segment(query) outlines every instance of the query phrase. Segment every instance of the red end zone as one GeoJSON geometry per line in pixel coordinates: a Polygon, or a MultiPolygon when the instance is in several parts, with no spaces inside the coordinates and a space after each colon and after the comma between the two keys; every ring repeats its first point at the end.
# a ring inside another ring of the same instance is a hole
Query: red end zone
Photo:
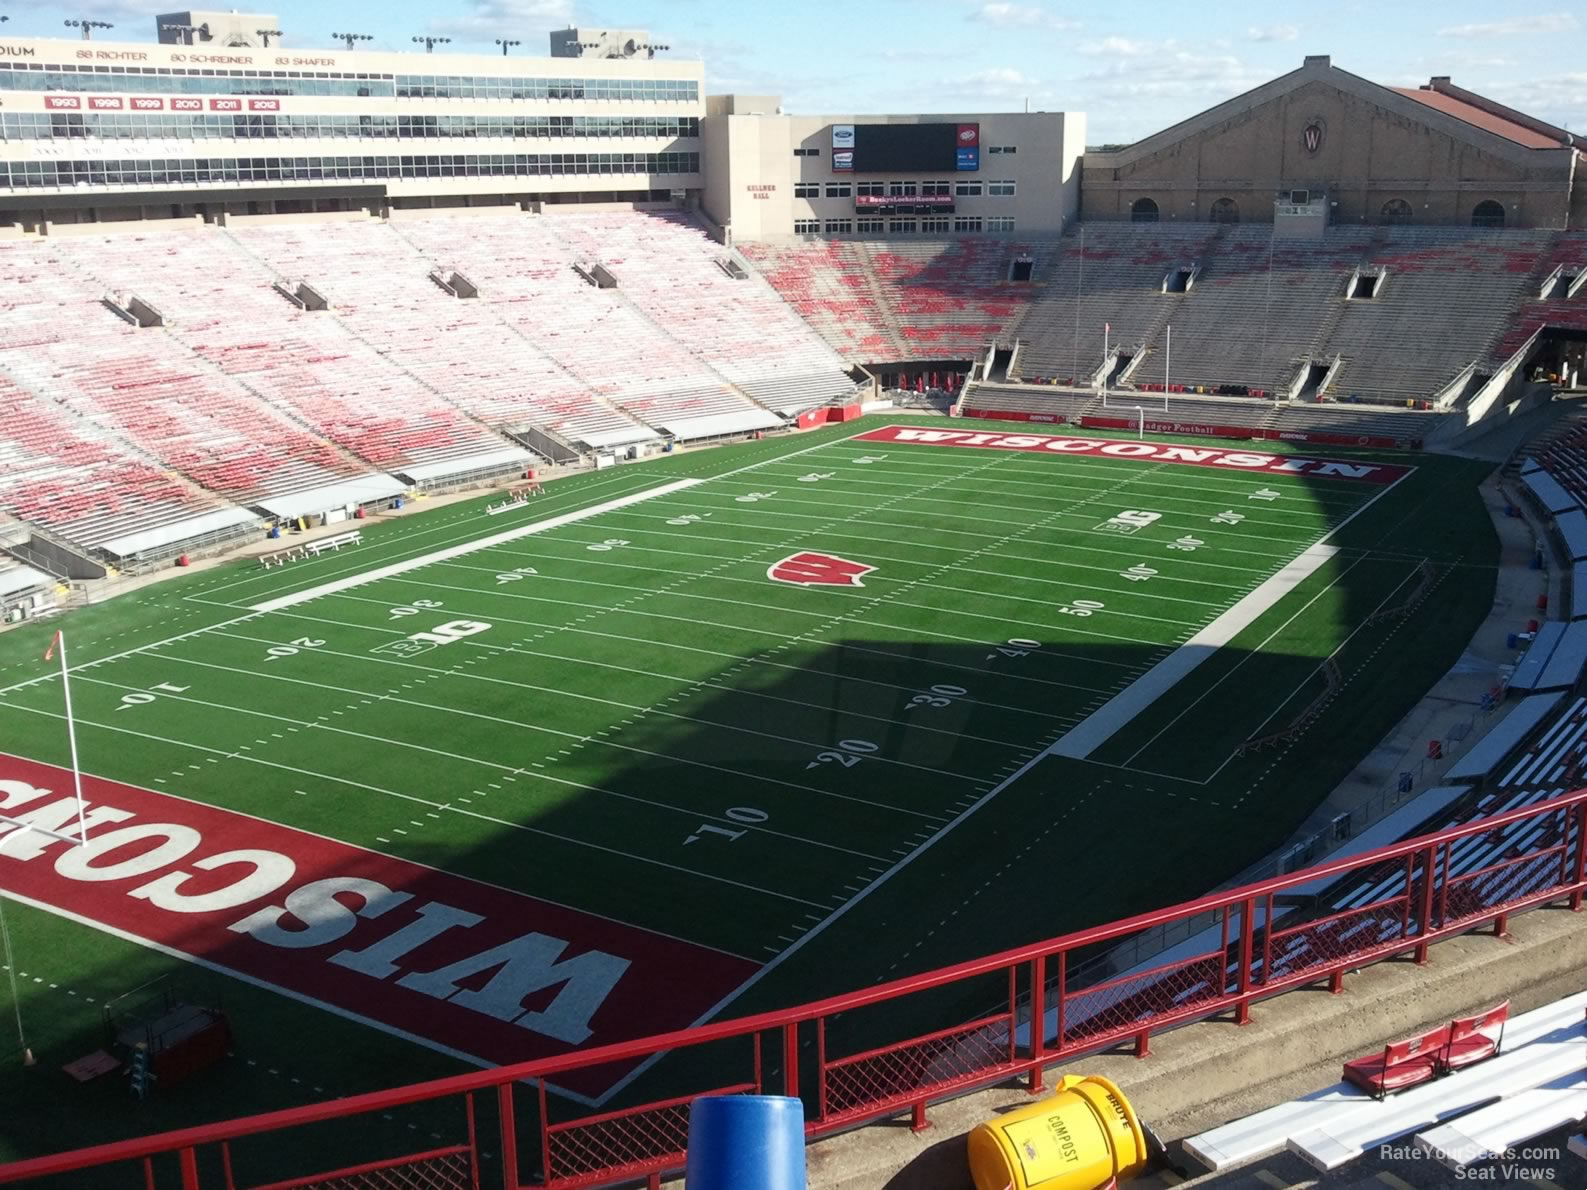
{"type": "Polygon", "coordinates": [[[1408,466],[1359,461],[1345,461],[1166,443],[1038,434],[935,430],[904,426],[888,426],[862,434],[846,441],[932,445],[1060,454],[1081,454],[1265,473],[1298,474],[1384,485],[1392,484],[1414,469],[1408,466]]]}
{"type": "MultiPolygon", "coordinates": [[[[185,799],[85,776],[89,844],[78,848],[41,833],[0,826],[0,887],[16,898],[173,954],[197,960],[436,1048],[491,1065],[519,1062],[691,1025],[759,967],[747,960],[410,862],[185,799]]],[[[54,831],[76,833],[76,805],[69,771],[0,753],[0,813],[54,831]]],[[[598,1095],[625,1072],[607,1066],[562,1081],[577,1094],[598,1095]]]]}

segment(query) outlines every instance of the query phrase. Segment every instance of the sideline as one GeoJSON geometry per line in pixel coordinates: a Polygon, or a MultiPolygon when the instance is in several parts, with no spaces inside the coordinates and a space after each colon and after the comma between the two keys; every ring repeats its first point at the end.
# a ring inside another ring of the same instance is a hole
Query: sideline
{"type": "Polygon", "coordinates": [[[705,478],[691,478],[674,481],[579,510],[465,542],[252,605],[249,609],[256,613],[268,613],[296,606],[311,600],[405,573],[574,523],[631,505],[691,488],[707,482],[705,478]]]}
{"type": "Polygon", "coordinates": [[[1382,489],[1312,545],[1244,597],[1163,660],[1054,743],[1046,754],[1084,760],[1225,645],[1340,552],[1339,548],[1324,544],[1402,483],[1413,468],[1382,489]]]}

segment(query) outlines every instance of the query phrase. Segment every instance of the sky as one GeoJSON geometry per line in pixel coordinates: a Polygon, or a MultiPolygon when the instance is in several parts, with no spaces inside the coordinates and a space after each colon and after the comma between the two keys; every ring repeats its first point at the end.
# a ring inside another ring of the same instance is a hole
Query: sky
{"type": "MultiPolygon", "coordinates": [[[[1130,142],[1299,66],[1306,54],[1330,54],[1335,65],[1388,86],[1416,86],[1437,74],[1562,127],[1587,133],[1587,3],[1556,0],[1467,0],[1285,4],[1243,1],[1028,3],[1015,0],[412,0],[280,0],[256,6],[276,16],[287,48],[330,48],[333,30],[373,34],[372,49],[409,50],[417,33],[452,37],[448,49],[495,52],[494,38],[520,39],[516,54],[545,55],[549,30],[568,26],[642,28],[673,49],[665,56],[704,60],[708,91],[783,95],[786,111],[810,114],[1083,110],[1090,144],[1130,142]]],[[[114,22],[108,40],[153,41],[155,7],[135,0],[0,0],[5,34],[64,36],[63,17],[86,17],[114,22]]]]}

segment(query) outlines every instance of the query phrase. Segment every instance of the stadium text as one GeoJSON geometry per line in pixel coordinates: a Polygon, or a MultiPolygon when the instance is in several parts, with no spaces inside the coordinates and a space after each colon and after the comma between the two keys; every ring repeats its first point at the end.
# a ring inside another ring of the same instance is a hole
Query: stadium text
{"type": "Polygon", "coordinates": [[[1146,461],[1342,479],[1384,485],[1393,483],[1414,468],[1396,465],[1345,461],[1140,441],[1131,441],[1035,434],[1008,434],[966,431],[942,431],[890,425],[858,436],[854,441],[920,444],[1066,454],[1084,454],[1146,461]]]}
{"type": "MultiPolygon", "coordinates": [[[[191,958],[460,1056],[495,1063],[519,1061],[688,1025],[755,970],[753,963],[476,881],[198,802],[85,777],[87,845],[75,845],[57,836],[75,834],[78,812],[69,772],[0,754],[0,813],[41,830],[0,826],[0,879],[11,896],[181,957],[191,958]]],[[[595,1082],[568,1084],[579,1093],[596,1094],[620,1074],[604,1068],[595,1082]]]]}

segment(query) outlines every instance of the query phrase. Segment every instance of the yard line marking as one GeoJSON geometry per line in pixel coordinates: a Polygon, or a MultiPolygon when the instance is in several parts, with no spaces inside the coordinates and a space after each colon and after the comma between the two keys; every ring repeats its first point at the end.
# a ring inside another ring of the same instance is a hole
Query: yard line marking
{"type": "MultiPolygon", "coordinates": [[[[647,857],[636,855],[608,846],[562,835],[543,829],[473,811],[453,808],[451,812],[527,833],[540,835],[577,847],[587,848],[624,859],[665,868],[705,880],[729,885],[771,897],[817,908],[823,907],[821,903],[647,857]]],[[[349,786],[426,806],[441,805],[424,798],[341,777],[316,772],[249,755],[236,757],[249,763],[349,786]]],[[[220,751],[203,745],[85,719],[78,716],[78,724],[206,753],[220,751]]],[[[9,703],[12,708],[60,720],[64,719],[64,713],[9,703]]],[[[517,890],[524,895],[549,900],[539,894],[517,890]]]]}
{"type": "MultiPolygon", "coordinates": [[[[1420,572],[1418,568],[1410,571],[1402,581],[1395,585],[1383,598],[1337,646],[1329,655],[1330,659],[1340,654],[1351,641],[1370,624],[1372,616],[1383,609],[1393,597],[1401,591],[1420,572]]],[[[1279,703],[1271,713],[1249,733],[1252,738],[1263,735],[1268,725],[1305,685],[1310,682],[1326,663],[1328,658],[1325,658],[1290,694],[1286,699],[1279,703]]],[[[1241,658],[1240,662],[1230,670],[1230,674],[1244,665],[1246,661],[1257,655],[1275,636],[1296,617],[1291,617],[1281,628],[1271,635],[1255,650],[1241,658]]],[[[1231,763],[1236,759],[1237,753],[1232,753],[1201,783],[1209,784],[1231,763]]],[[[1368,560],[1364,558],[1358,560],[1350,569],[1368,560]]],[[[1197,702],[1211,693],[1211,688],[1197,700],[1197,702]]],[[[1213,685],[1221,685],[1228,674],[1213,685]]]]}
{"type": "MultiPolygon", "coordinates": [[[[75,674],[84,669],[120,660],[126,657],[179,642],[188,638],[257,618],[257,611],[246,614],[184,633],[159,641],[132,648],[116,654],[91,659],[72,666],[68,672],[75,674]]],[[[58,668],[49,672],[0,689],[0,696],[61,676],[58,668]]]]}
{"type": "MultiPolygon", "coordinates": [[[[699,654],[729,660],[737,664],[754,664],[801,673],[813,674],[883,687],[901,692],[915,693],[918,686],[896,684],[848,674],[779,662],[753,655],[730,653],[653,637],[638,637],[581,627],[576,624],[557,625],[544,622],[498,617],[497,622],[542,629],[556,629],[575,635],[585,635],[632,644],[699,654]]],[[[983,675],[987,672],[981,668],[937,661],[921,662],[917,655],[860,646],[845,642],[827,646],[838,652],[850,651],[930,665],[936,669],[950,669],[983,675]]],[[[1088,693],[1102,693],[1099,689],[1014,673],[998,674],[999,681],[1020,683],[1025,682],[1088,693]]],[[[466,638],[459,646],[511,652],[563,661],[574,661],[578,659],[511,646],[498,646],[466,638]]],[[[281,615],[315,624],[368,628],[372,626],[326,618],[322,616],[288,612],[281,615]]],[[[1145,667],[1131,664],[1099,661],[1095,663],[1116,665],[1133,672],[1144,672],[1145,667]]],[[[383,604],[390,601],[344,594],[341,598],[383,604]]],[[[1001,704],[982,703],[995,708],[1028,712],[1028,708],[1006,707],[1001,704]]],[[[948,638],[985,647],[987,642],[955,637],[948,638]]],[[[694,621],[709,627],[733,628],[704,621],[694,621]]],[[[787,641],[799,641],[801,637],[789,636],[787,641]]],[[[267,643],[262,638],[241,638],[267,643]]],[[[475,589],[467,589],[476,594],[486,593],[475,589]]],[[[1051,655],[1069,657],[1064,653],[1051,655]]]]}
{"type": "Polygon", "coordinates": [[[1341,551],[1339,547],[1324,544],[1415,472],[1409,471],[1381,489],[1311,546],[1274,574],[1098,710],[1054,743],[1048,750],[1051,755],[1085,759],[1181,680],[1231,641],[1341,551]]]}
{"type": "MultiPolygon", "coordinates": [[[[625,469],[613,475],[599,479],[589,477],[589,482],[579,482],[559,493],[553,493],[547,497],[548,504],[555,507],[559,501],[570,496],[576,498],[588,494],[591,490],[631,479],[640,480],[644,479],[625,469]]],[[[449,519],[430,527],[419,527],[415,522],[413,530],[392,532],[385,540],[399,546],[407,545],[412,538],[426,537],[456,529],[458,525],[457,519],[449,519]]],[[[212,593],[272,580],[279,582],[280,576],[253,572],[245,577],[217,585],[206,585],[201,589],[212,593]]],[[[471,517],[459,536],[446,539],[443,544],[468,540],[478,523],[471,517]]],[[[354,564],[330,572],[333,577],[357,572],[360,564],[354,564]]],[[[347,559],[323,554],[321,558],[333,561],[347,559]]],[[[384,542],[376,543],[376,548],[384,548],[384,542]]],[[[195,599],[194,602],[213,602],[217,601],[195,599]]],[[[414,556],[411,551],[398,557],[414,556]]],[[[235,604],[220,602],[224,606],[235,606],[235,604]]],[[[585,475],[569,479],[586,479],[585,475]]]]}
{"type": "MultiPolygon", "coordinates": [[[[301,719],[209,699],[198,699],[163,693],[162,698],[167,701],[185,703],[288,723],[338,734],[347,735],[377,743],[416,750],[509,773],[518,772],[516,766],[453,752],[409,741],[380,736],[332,725],[321,716],[313,720],[301,719]]],[[[940,822],[944,816],[873,801],[857,796],[826,791],[814,787],[761,774],[742,771],[691,758],[671,755],[613,741],[592,741],[622,751],[723,773],[733,777],[787,787],[805,794],[813,794],[865,805],[892,813],[940,822]]],[[[579,733],[565,731],[476,712],[454,709],[452,713],[552,735],[561,738],[583,740],[587,737],[579,733]]],[[[726,730],[742,730],[751,734],[817,750],[827,746],[821,743],[796,740],[743,729],[737,729],[658,711],[655,714],[702,723],[708,726],[721,726],[726,730]]],[[[976,777],[911,764],[901,761],[889,761],[891,763],[934,773],[957,780],[974,781],[976,777]]],[[[138,687],[101,679],[85,677],[81,681],[134,692],[138,687]]],[[[543,779],[583,789],[596,790],[600,788],[540,774],[533,774],[543,779]]],[[[504,679],[480,679],[518,687],[527,685],[504,679]]],[[[647,709],[628,704],[613,704],[640,712],[647,709]]],[[[449,676],[476,677],[480,675],[452,674],[448,671],[435,671],[449,676]]],[[[333,655],[356,659],[358,655],[337,653],[333,655]]],[[[219,668],[203,662],[189,663],[219,668]]],[[[327,690],[340,690],[335,687],[321,686],[327,690]]],[[[384,664],[405,664],[401,662],[386,662],[381,659],[384,664]]],[[[447,709],[437,706],[433,706],[434,711],[447,709]]],[[[592,701],[607,702],[611,700],[592,699],[592,701]]],[[[414,706],[431,706],[415,702],[414,706]]],[[[321,648],[321,654],[332,652],[321,648]]],[[[395,702],[406,702],[407,700],[391,699],[395,702]]],[[[570,695],[564,697],[591,697],[570,695]]],[[[536,690],[544,688],[528,687],[536,690]]],[[[258,674],[254,676],[272,676],[258,674]]],[[[482,795],[483,791],[475,790],[482,795]]]]}
{"type": "MultiPolygon", "coordinates": [[[[576,658],[515,647],[480,643],[478,647],[490,653],[511,653],[542,658],[566,665],[613,670],[662,680],[684,688],[682,694],[699,685],[750,698],[764,699],[829,714],[829,706],[732,685],[713,677],[695,678],[666,674],[629,665],[619,665],[582,657],[576,658]]],[[[1016,746],[1011,741],[975,735],[962,730],[932,726],[923,722],[901,723],[895,715],[879,715],[846,708],[845,714],[882,723],[895,730],[899,727],[1002,747],[1016,746]]],[[[1060,719],[1064,716],[1048,711],[1001,705],[958,695],[958,702],[1050,720],[1060,719]]],[[[174,655],[166,659],[224,670],[253,677],[286,678],[277,668],[269,672],[203,662],[174,655]]],[[[382,701],[403,702],[407,700],[310,680],[306,684],[349,694],[365,695],[364,702],[382,701]]],[[[493,677],[491,681],[508,682],[522,689],[563,697],[569,696],[563,689],[493,677]]],[[[357,629],[392,631],[380,626],[315,618],[313,622],[357,629]]],[[[364,660],[363,655],[320,647],[316,651],[318,655],[364,660]]],[[[275,643],[271,639],[223,632],[222,639],[243,640],[266,645],[275,643]]],[[[592,699],[625,709],[637,709],[637,705],[588,695],[571,695],[576,698],[592,699]]],[[[872,682],[897,692],[913,695],[919,692],[919,688],[872,682]]],[[[476,678],[480,676],[451,670],[445,672],[450,676],[476,678]]],[[[584,738],[579,733],[567,732],[569,738],[584,738]]],[[[503,719],[520,726],[533,726],[503,719]]],[[[413,703],[423,707],[431,704],[413,703]]]]}
{"type": "MultiPolygon", "coordinates": [[[[1230,499],[1247,492],[1231,488],[1227,499],[1209,500],[1181,494],[1174,497],[1152,495],[1152,499],[1168,504],[1201,505],[1212,508],[1227,507],[1230,499]]],[[[1003,503],[981,499],[956,500],[943,496],[926,497],[927,502],[949,504],[962,507],[1004,509],[1015,511],[1023,510],[1028,505],[1003,503]]],[[[837,485],[823,483],[822,488],[848,493],[841,483],[849,483],[879,488],[912,488],[918,485],[897,483],[871,477],[850,476],[846,472],[837,485]]],[[[1045,484],[1047,491],[1074,491],[1076,496],[1051,498],[1049,502],[1058,505],[1070,503],[1091,491],[1092,486],[1084,484],[1045,484]]],[[[1280,505],[1264,506],[1265,512],[1302,514],[1308,510],[1304,507],[1286,509],[1280,505]]],[[[1287,521],[1251,516],[1249,523],[1283,527],[1287,521]]],[[[1173,511],[1186,515],[1201,515],[1198,509],[1176,507],[1173,511]]],[[[1143,485],[1151,486],[1184,492],[1183,485],[1143,485]]],[[[1040,503],[1040,497],[1031,497],[1034,502],[1040,503]]]]}
{"type": "MultiPolygon", "coordinates": [[[[560,493],[555,490],[548,494],[547,500],[553,505],[565,495],[580,497],[595,488],[635,478],[642,480],[650,477],[649,473],[639,477],[626,468],[605,479],[590,479],[586,483],[587,476],[567,477],[578,482],[570,490],[560,493]]],[[[732,475],[755,469],[786,458],[791,458],[843,444],[863,431],[858,431],[845,437],[821,442],[795,451],[783,453],[722,473],[732,475]]],[[[420,537],[454,528],[458,518],[450,518],[442,524],[392,535],[391,540],[396,541],[401,538],[420,537]]],[[[254,575],[233,582],[215,586],[207,585],[202,589],[216,592],[265,580],[265,576],[254,575]]],[[[451,540],[467,543],[472,537],[472,532],[466,527],[462,535],[451,540]]],[[[193,601],[231,607],[236,604],[187,597],[193,601]]],[[[356,568],[350,567],[343,571],[332,571],[331,574],[356,574],[356,568]]],[[[715,476],[707,476],[695,482],[703,482],[715,476]]],[[[475,521],[470,517],[468,525],[476,525],[475,521]]]]}
{"type": "MultiPolygon", "coordinates": [[[[1117,574],[1120,565],[1095,565],[1078,562],[1068,558],[1019,558],[1035,565],[1102,573],[1117,574]]],[[[724,537],[713,531],[709,537],[654,528],[647,525],[643,530],[649,536],[670,536],[691,539],[696,546],[721,542],[753,544],[754,540],[724,537]]],[[[539,554],[510,550],[504,552],[511,558],[531,557],[547,562],[576,561],[582,566],[600,566],[633,570],[633,563],[594,558],[552,559],[539,554]]],[[[915,542],[901,542],[896,538],[876,538],[834,529],[821,531],[822,538],[837,538],[887,546],[917,547],[915,542]]],[[[940,567],[942,563],[914,558],[904,558],[866,550],[870,559],[897,565],[917,567],[929,571],[940,567]]],[[[1250,583],[1227,583],[1176,575],[1169,581],[1233,591],[1249,590],[1250,583]]],[[[1001,577],[1021,581],[1051,584],[1067,581],[1026,574],[1014,574],[981,568],[975,572],[988,577],[1001,577]]],[[[660,553],[675,558],[678,550],[644,546],[634,542],[625,548],[625,552],[660,553]]],[[[496,574],[496,568],[472,565],[464,562],[450,562],[449,566],[496,574]]],[[[682,575],[696,573],[647,566],[658,573],[682,575]]],[[[711,560],[732,561],[728,556],[699,553],[698,557],[711,560]]],[[[1230,565],[1221,568],[1247,573],[1250,567],[1230,565]]],[[[737,582],[758,581],[718,576],[722,581],[737,582]]],[[[1086,548],[1093,552],[1107,553],[1094,547],[1071,546],[1065,548],[1076,549],[1086,548]]],[[[801,520],[816,521],[822,518],[792,514],[801,520]]],[[[924,545],[920,548],[950,549],[955,547],[924,545]]],[[[962,564],[953,564],[951,569],[963,569],[962,564]]],[[[1185,558],[1178,561],[1191,564],[1194,560],[1185,558]]],[[[763,515],[781,515],[768,510],[763,515]]],[[[996,535],[983,535],[994,539],[996,535]]]]}
{"type": "Polygon", "coordinates": [[[252,605],[251,611],[265,613],[292,607],[308,601],[384,579],[399,576],[426,566],[578,522],[623,507],[698,486],[708,481],[691,477],[626,495],[604,503],[514,528],[342,578],[252,605]]]}
{"type": "MultiPolygon", "coordinates": [[[[901,522],[877,520],[874,516],[882,509],[869,509],[855,522],[880,528],[921,529],[921,521],[901,522]]],[[[1084,537],[1105,537],[1112,541],[1119,540],[1113,534],[1071,526],[1045,526],[1042,531],[1047,533],[1076,535],[1084,537]]],[[[1228,543],[1229,535],[1223,534],[1218,547],[1221,552],[1271,560],[1273,550],[1244,549],[1228,543]]],[[[1005,535],[935,525],[935,529],[945,535],[999,540],[1005,535]]],[[[1188,558],[1181,560],[1184,564],[1248,572],[1249,566],[1188,558]]],[[[805,520],[819,521],[826,518],[766,508],[756,513],[756,517],[767,516],[795,517],[805,520]]],[[[1304,539],[1270,537],[1265,535],[1244,533],[1243,537],[1250,540],[1271,541],[1290,546],[1300,545],[1304,539]]],[[[963,552],[963,546],[937,544],[912,540],[908,544],[911,549],[932,549],[963,552]]],[[[1083,545],[1066,539],[1063,547],[1116,556],[1116,549],[1083,545]]],[[[1014,526],[1022,523],[975,516],[956,517],[952,519],[968,519],[984,524],[1014,526]]],[[[792,498],[786,504],[822,508],[819,500],[792,498]]],[[[892,545],[898,544],[896,537],[864,538],[849,534],[857,539],[892,545]]],[[[1199,521],[1189,527],[1179,526],[1173,532],[1207,532],[1199,521]]],[[[725,537],[714,533],[711,540],[753,543],[754,539],[725,537]]],[[[1021,555],[1007,555],[1022,561],[1041,562],[1054,560],[1021,555]]],[[[724,522],[729,527],[752,529],[753,522],[724,522]]],[[[652,529],[651,533],[682,536],[691,536],[652,529]]],[[[701,496],[716,496],[725,494],[706,491],[701,496]]],[[[1170,528],[1166,521],[1155,526],[1160,529],[1170,528]]],[[[724,508],[725,513],[739,510],[724,508]]],[[[948,514],[932,514],[940,518],[948,514]]]]}

